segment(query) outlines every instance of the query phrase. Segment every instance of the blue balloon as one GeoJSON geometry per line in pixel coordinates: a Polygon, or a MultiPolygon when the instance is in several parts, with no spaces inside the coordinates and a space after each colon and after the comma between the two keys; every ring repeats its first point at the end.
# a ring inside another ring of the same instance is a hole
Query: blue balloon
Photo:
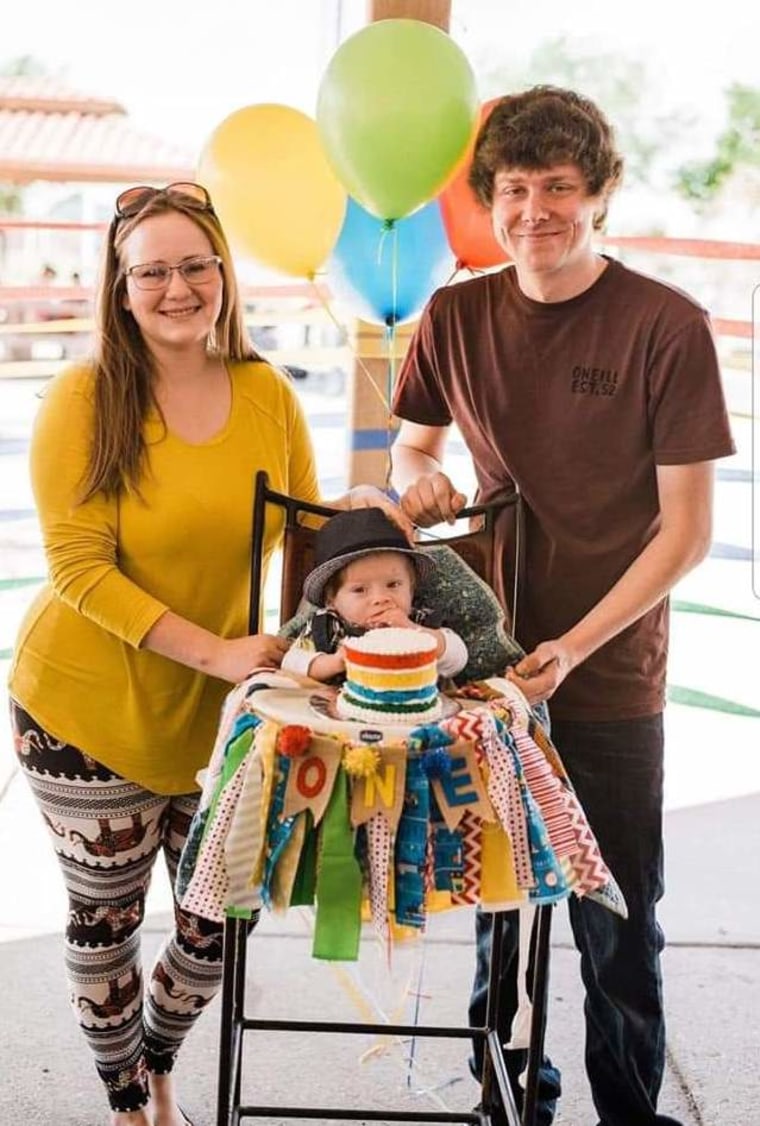
{"type": "Polygon", "coordinates": [[[453,273],[455,265],[437,200],[432,201],[408,216],[389,223],[371,214],[349,196],[345,219],[339,237],[327,264],[327,282],[334,296],[357,317],[368,322],[391,326],[416,318],[435,289],[444,284],[453,273]]]}

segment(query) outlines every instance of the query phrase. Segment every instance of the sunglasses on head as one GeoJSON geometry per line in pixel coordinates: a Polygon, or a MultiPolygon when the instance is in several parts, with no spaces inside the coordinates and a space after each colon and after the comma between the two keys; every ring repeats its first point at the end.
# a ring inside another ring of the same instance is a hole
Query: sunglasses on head
{"type": "Polygon", "coordinates": [[[131,217],[139,213],[145,205],[155,197],[164,195],[180,197],[182,203],[197,210],[213,212],[213,206],[208,191],[200,184],[192,182],[175,182],[162,188],[142,185],[127,189],[118,196],[115,203],[115,216],[120,219],[131,217]]]}

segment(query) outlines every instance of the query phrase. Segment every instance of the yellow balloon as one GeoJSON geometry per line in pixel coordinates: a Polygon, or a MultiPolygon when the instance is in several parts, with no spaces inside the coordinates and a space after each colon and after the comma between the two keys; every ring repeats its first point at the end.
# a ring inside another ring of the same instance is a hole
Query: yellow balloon
{"type": "Polygon", "coordinates": [[[286,105],[265,103],[243,107],[225,118],[215,129],[203,148],[198,167],[198,179],[207,187],[234,251],[289,275],[311,278],[324,264],[338,238],[346,210],[347,194],[327,161],[315,121],[300,111],[286,105]]]}

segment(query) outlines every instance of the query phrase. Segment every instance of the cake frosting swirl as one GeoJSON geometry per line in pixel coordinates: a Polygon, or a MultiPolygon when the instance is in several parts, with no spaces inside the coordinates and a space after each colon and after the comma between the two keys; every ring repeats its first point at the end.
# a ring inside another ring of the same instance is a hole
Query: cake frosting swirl
{"type": "Polygon", "coordinates": [[[337,697],[337,713],[342,718],[362,722],[415,724],[433,721],[440,718],[442,711],[440,695],[437,685],[437,640],[432,634],[420,630],[392,627],[374,629],[357,638],[347,638],[343,643],[346,665],[346,680],[337,697]]]}

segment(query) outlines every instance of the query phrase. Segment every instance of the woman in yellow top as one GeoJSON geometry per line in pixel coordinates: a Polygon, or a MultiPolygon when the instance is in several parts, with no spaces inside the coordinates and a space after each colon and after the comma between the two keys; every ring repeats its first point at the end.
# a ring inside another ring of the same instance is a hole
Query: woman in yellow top
{"type": "MultiPolygon", "coordinates": [[[[38,412],[32,443],[32,480],[49,569],[49,580],[22,622],[9,680],[18,757],[40,806],[60,860],[69,896],[65,958],[74,1011],[91,1046],[112,1110],[112,1126],[183,1126],[188,1121],[176,1102],[170,1070],[185,1035],[220,984],[222,948],[219,927],[175,907],[176,927],[160,951],[144,996],[138,936],[152,865],[163,850],[172,876],[198,799],[195,776],[209,756],[224,694],[254,667],[279,665],[287,643],[247,629],[252,497],[255,471],[265,469],[274,488],[307,501],[320,500],[310,438],[301,408],[288,380],[255,353],[245,333],[230,251],[209,197],[202,185],[184,182],[160,189],[137,186],[120,194],[107,235],[98,303],[93,363],[69,368],[52,380],[38,412]]],[[[356,489],[332,504],[340,509],[387,502],[377,490],[356,489]]],[[[276,548],[281,528],[267,528],[266,558],[276,548]]]]}

